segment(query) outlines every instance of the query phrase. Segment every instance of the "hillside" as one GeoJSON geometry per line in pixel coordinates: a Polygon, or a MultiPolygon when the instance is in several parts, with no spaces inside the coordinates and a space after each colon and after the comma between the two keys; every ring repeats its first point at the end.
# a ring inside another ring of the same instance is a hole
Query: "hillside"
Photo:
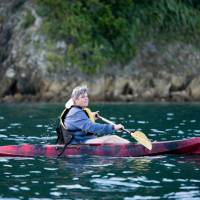
{"type": "Polygon", "coordinates": [[[87,0],[89,1],[53,0],[0,0],[0,102],[40,101],[63,102],[69,97],[73,88],[80,84],[87,84],[90,90],[90,96],[92,100],[101,101],[200,101],[200,40],[199,36],[200,30],[200,3],[195,0],[171,0],[151,1],[131,0],[123,1],[87,0]]]}

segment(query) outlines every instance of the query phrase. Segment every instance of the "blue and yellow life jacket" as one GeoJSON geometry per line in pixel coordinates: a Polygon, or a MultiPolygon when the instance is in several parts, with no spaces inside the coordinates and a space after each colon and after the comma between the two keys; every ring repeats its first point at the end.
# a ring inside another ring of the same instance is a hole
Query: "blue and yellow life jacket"
{"type": "MultiPolygon", "coordinates": [[[[64,122],[65,118],[69,111],[72,107],[70,108],[65,108],[61,115],[59,119],[60,123],[59,127],[56,128],[57,134],[57,138],[56,143],[59,144],[69,144],[73,138],[73,135],[71,131],[66,128],[68,127],[65,127],[64,122]]],[[[81,109],[85,112],[89,119],[93,122],[95,122],[94,116],[93,115],[90,109],[88,108],[84,108],[83,110],[80,106],[80,110],[81,109]]],[[[87,135],[93,135],[93,133],[87,133],[87,135]]]]}

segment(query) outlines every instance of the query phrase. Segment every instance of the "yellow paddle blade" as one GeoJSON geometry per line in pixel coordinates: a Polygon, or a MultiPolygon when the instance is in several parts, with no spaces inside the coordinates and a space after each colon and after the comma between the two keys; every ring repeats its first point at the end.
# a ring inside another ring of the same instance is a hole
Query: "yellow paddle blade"
{"type": "Polygon", "coordinates": [[[131,136],[141,144],[147,148],[147,149],[151,150],[152,148],[152,143],[151,142],[146,136],[143,132],[139,131],[134,131],[136,132],[131,132],[131,136]]]}

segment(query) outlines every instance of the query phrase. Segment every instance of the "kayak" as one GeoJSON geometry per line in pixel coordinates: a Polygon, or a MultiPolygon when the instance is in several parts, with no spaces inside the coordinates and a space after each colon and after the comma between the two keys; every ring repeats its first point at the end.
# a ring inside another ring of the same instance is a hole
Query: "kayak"
{"type": "MultiPolygon", "coordinates": [[[[142,145],[133,143],[125,144],[88,144],[72,145],[68,145],[64,151],[61,156],[63,157],[80,155],[99,156],[122,157],[128,157],[151,156],[167,154],[188,155],[200,155],[200,137],[193,138],[180,140],[160,142],[152,142],[152,150],[149,150],[142,145]]],[[[63,150],[64,145],[58,145],[44,144],[46,145],[38,144],[35,145],[31,144],[21,144],[19,145],[14,145],[0,146],[0,157],[36,157],[40,156],[47,157],[58,157],[59,153],[63,150]]]]}

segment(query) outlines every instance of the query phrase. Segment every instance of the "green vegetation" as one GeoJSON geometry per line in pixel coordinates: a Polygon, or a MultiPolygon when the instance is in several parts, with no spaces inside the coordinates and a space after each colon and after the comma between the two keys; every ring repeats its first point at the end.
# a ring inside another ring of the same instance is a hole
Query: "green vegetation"
{"type": "Polygon", "coordinates": [[[64,40],[67,46],[66,55],[66,60],[88,73],[95,73],[103,66],[109,63],[127,63],[135,54],[142,44],[146,41],[151,39],[165,41],[180,40],[190,42],[199,40],[200,28],[200,2],[197,0],[161,0],[157,1],[145,0],[86,0],[37,0],[40,15],[45,17],[44,30],[53,40],[64,40]]]}
{"type": "Polygon", "coordinates": [[[32,15],[31,11],[28,11],[26,14],[25,19],[24,17],[24,21],[22,25],[24,28],[29,28],[35,21],[35,17],[32,15]]]}
{"type": "Polygon", "coordinates": [[[48,61],[51,63],[48,67],[48,71],[51,73],[52,71],[52,73],[56,71],[61,71],[62,73],[63,68],[62,70],[62,66],[65,66],[65,61],[64,56],[59,55],[57,54],[49,53],[47,59],[48,57],[48,61]],[[56,69],[59,65],[60,67],[57,69],[56,69]]]}

